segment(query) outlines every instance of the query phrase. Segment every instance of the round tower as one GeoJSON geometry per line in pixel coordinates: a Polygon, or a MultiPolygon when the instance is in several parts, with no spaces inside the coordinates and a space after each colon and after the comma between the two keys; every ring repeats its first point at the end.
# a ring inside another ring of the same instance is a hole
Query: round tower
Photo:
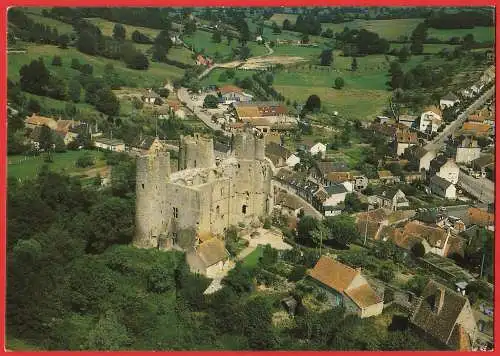
{"type": "Polygon", "coordinates": [[[233,145],[233,150],[236,158],[244,159],[255,160],[253,159],[261,160],[265,159],[265,140],[251,132],[247,131],[245,132],[239,133],[234,136],[233,145]]]}
{"type": "Polygon", "coordinates": [[[170,156],[169,152],[161,152],[149,155],[142,155],[137,158],[136,179],[136,202],[135,233],[133,243],[136,247],[149,248],[157,247],[160,234],[166,230],[168,222],[166,218],[167,186],[170,175],[170,156]]]}
{"type": "Polygon", "coordinates": [[[213,139],[202,136],[196,133],[194,136],[181,136],[180,139],[179,152],[178,169],[181,170],[195,168],[207,168],[215,166],[215,156],[213,143],[213,139]]]}

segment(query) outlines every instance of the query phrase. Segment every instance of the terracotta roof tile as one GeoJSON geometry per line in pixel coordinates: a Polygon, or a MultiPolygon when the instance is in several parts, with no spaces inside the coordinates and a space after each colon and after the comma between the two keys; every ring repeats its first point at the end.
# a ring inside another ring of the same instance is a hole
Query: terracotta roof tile
{"type": "Polygon", "coordinates": [[[322,256],[316,264],[313,269],[308,272],[309,275],[323,284],[341,293],[351,284],[355,277],[359,275],[360,271],[343,264],[329,257],[322,256]]]}
{"type": "Polygon", "coordinates": [[[479,208],[471,207],[468,210],[469,223],[477,225],[482,226],[492,225],[494,222],[494,214],[488,212],[479,208]]]}
{"type": "Polygon", "coordinates": [[[351,289],[347,289],[345,292],[360,308],[365,308],[378,303],[382,302],[382,300],[368,284],[365,284],[359,287],[351,289]]]}

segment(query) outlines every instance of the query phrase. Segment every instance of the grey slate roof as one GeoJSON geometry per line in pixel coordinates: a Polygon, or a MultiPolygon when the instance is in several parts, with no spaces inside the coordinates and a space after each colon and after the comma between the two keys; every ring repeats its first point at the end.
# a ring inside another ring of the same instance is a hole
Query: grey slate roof
{"type": "Polygon", "coordinates": [[[433,185],[437,186],[442,189],[445,190],[451,185],[453,185],[452,183],[445,179],[436,175],[434,175],[430,180],[430,184],[433,185]]]}

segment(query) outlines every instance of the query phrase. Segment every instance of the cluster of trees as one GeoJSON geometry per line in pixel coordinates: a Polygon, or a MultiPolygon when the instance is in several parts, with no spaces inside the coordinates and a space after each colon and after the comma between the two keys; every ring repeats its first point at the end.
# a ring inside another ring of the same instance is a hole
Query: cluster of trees
{"type": "Polygon", "coordinates": [[[439,67],[419,64],[405,73],[399,63],[395,61],[391,63],[389,70],[390,78],[389,86],[393,89],[401,88],[404,89],[410,89],[427,88],[443,86],[450,78],[453,72],[448,66],[441,66],[439,67]]]}
{"type": "MultiPolygon", "coordinates": [[[[51,97],[60,100],[70,100],[74,102],[80,102],[82,90],[85,89],[85,97],[84,101],[95,106],[98,111],[110,116],[116,116],[119,112],[120,105],[118,100],[111,89],[119,86],[121,82],[112,65],[107,65],[103,78],[97,78],[92,76],[93,68],[90,64],[81,65],[77,59],[73,59],[71,67],[80,71],[82,73],[68,82],[52,74],[45,65],[42,58],[40,58],[20,68],[20,89],[26,92],[38,95],[51,97]]],[[[52,61],[62,65],[61,58],[54,58],[52,61]]]]}
{"type": "Polygon", "coordinates": [[[423,50],[423,44],[424,44],[428,34],[428,25],[424,22],[418,24],[416,28],[413,31],[411,37],[411,45],[410,49],[412,54],[422,54],[423,50]]]}
{"type": "Polygon", "coordinates": [[[298,222],[296,230],[296,238],[298,242],[305,245],[318,247],[322,244],[335,244],[346,247],[352,242],[359,239],[359,234],[356,229],[355,225],[354,218],[346,214],[341,214],[333,217],[328,217],[324,220],[320,221],[310,216],[303,216],[298,222]]]}
{"type": "Polygon", "coordinates": [[[483,12],[477,11],[461,11],[453,13],[442,11],[435,11],[425,20],[429,27],[440,29],[470,29],[479,26],[494,26],[494,14],[493,9],[489,9],[483,12]]]}
{"type": "Polygon", "coordinates": [[[382,38],[376,33],[363,29],[350,29],[345,27],[342,33],[335,33],[335,38],[340,47],[343,51],[345,56],[363,56],[373,54],[380,54],[387,53],[390,48],[390,44],[386,39],[382,38]]]}
{"type": "Polygon", "coordinates": [[[60,46],[62,48],[67,48],[70,41],[70,34],[59,34],[57,28],[35,22],[31,19],[20,9],[12,8],[8,12],[9,33],[12,29],[13,34],[20,39],[25,41],[46,44],[52,44],[60,46]]]}
{"type": "Polygon", "coordinates": [[[290,20],[285,19],[283,23],[283,29],[286,30],[294,31],[309,35],[320,35],[322,30],[321,25],[320,19],[316,16],[311,13],[306,14],[298,16],[294,25],[291,24],[290,20]]]}
{"type": "Polygon", "coordinates": [[[149,66],[149,61],[146,55],[139,51],[130,43],[124,41],[126,34],[125,28],[120,24],[115,25],[112,38],[102,35],[101,31],[98,27],[83,19],[79,19],[74,25],[78,38],[76,42],[76,48],[83,53],[95,56],[101,56],[112,59],[120,59],[124,61],[129,68],[141,70],[146,70],[149,66]]]}

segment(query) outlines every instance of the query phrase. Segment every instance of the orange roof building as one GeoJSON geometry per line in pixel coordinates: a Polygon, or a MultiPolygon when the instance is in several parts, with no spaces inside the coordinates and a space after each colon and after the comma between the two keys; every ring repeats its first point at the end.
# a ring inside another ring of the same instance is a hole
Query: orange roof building
{"type": "Polygon", "coordinates": [[[494,214],[488,212],[488,211],[480,209],[481,208],[472,207],[468,209],[468,213],[469,223],[472,224],[480,226],[489,226],[494,224],[494,214]]]}
{"type": "Polygon", "coordinates": [[[354,313],[363,318],[377,315],[381,313],[383,308],[383,300],[368,283],[366,279],[362,276],[360,268],[354,269],[331,258],[323,255],[308,273],[309,277],[321,286],[326,291],[330,301],[335,306],[344,306],[348,312],[354,313]]]}
{"type": "Polygon", "coordinates": [[[46,126],[53,130],[57,129],[57,122],[55,119],[47,117],[37,115],[33,113],[31,117],[27,117],[25,120],[25,125],[29,128],[34,128],[38,126],[46,126]]]}
{"type": "Polygon", "coordinates": [[[487,124],[476,122],[469,121],[464,123],[462,128],[463,132],[477,136],[486,136],[488,135],[491,128],[491,126],[487,124]]]}

